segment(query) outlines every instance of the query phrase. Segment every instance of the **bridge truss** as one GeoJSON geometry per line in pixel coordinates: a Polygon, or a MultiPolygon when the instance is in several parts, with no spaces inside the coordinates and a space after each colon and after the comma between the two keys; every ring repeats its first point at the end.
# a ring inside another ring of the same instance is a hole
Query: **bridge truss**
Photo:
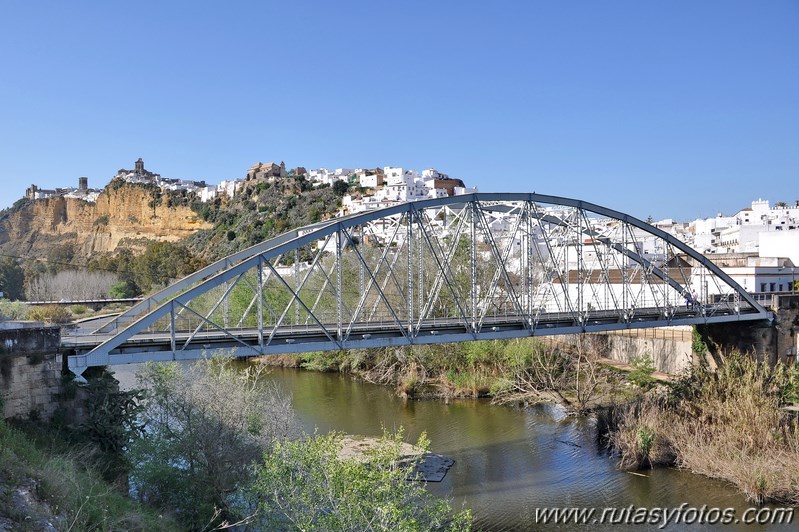
{"type": "Polygon", "coordinates": [[[548,335],[769,318],[769,313],[712,262],[670,235],[631,216],[580,200],[535,194],[499,193],[463,195],[408,203],[336,219],[295,230],[214,263],[146,299],[92,335],[75,340],[68,367],[79,376],[87,367],[150,360],[194,359],[219,348],[241,357],[286,353],[548,335]]]}

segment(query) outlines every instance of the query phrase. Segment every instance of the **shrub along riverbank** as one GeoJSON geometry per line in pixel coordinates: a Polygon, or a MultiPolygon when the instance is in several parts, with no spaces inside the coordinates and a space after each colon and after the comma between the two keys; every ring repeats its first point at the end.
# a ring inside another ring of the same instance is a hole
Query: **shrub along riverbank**
{"type": "Polygon", "coordinates": [[[773,368],[748,356],[733,354],[723,357],[723,364],[715,371],[705,366],[696,366],[691,373],[677,380],[666,394],[643,396],[631,403],[607,409],[599,417],[599,425],[605,429],[611,445],[619,451],[621,467],[634,469],[661,466],[675,466],[714,478],[726,480],[737,486],[748,500],[759,504],[770,502],[790,504],[799,504],[799,427],[795,413],[788,412],[783,408],[786,403],[796,400],[799,389],[799,376],[795,368],[788,368],[780,364],[773,368]]]}
{"type": "MultiPolygon", "coordinates": [[[[638,387],[628,383],[623,374],[601,362],[590,336],[578,335],[556,343],[548,339],[530,338],[503,340],[342,351],[316,352],[293,356],[268,356],[260,360],[267,364],[295,366],[318,371],[335,371],[351,374],[366,381],[396,388],[400,395],[411,398],[468,398],[487,397],[499,403],[559,402],[572,412],[587,412],[602,404],[622,401],[633,396],[638,387]]],[[[648,367],[641,375],[643,386],[651,384],[647,378],[654,368],[648,367]]]]}

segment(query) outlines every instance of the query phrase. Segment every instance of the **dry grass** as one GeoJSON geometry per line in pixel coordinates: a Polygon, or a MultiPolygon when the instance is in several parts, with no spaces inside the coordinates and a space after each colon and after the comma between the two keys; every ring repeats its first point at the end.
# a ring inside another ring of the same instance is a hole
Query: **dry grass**
{"type": "Polygon", "coordinates": [[[661,400],[649,396],[645,396],[632,403],[617,408],[614,419],[609,424],[616,429],[611,431],[609,438],[610,445],[617,449],[620,455],[620,467],[627,469],[638,469],[674,465],[677,458],[670,432],[671,416],[665,411],[661,400]]]}
{"type": "Polygon", "coordinates": [[[781,408],[787,391],[793,384],[796,375],[780,365],[775,368],[756,362],[753,358],[735,354],[726,357],[723,365],[715,373],[706,368],[697,368],[692,375],[680,379],[669,398],[643,400],[619,408],[608,423],[611,428],[610,442],[620,453],[622,467],[642,467],[672,464],[707,476],[726,480],[736,485],[749,500],[756,503],[775,502],[794,504],[799,503],[799,426],[781,408]]]}

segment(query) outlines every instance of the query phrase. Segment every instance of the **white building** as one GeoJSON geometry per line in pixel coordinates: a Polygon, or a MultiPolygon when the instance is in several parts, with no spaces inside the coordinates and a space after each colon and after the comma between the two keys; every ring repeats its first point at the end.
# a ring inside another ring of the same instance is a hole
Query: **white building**
{"type": "Polygon", "coordinates": [[[377,188],[383,186],[384,182],[384,177],[382,174],[374,173],[371,174],[363,172],[365,173],[359,173],[358,176],[359,186],[366,188],[377,188]]]}
{"type": "Polygon", "coordinates": [[[395,186],[404,184],[411,187],[419,177],[416,171],[412,170],[409,170],[397,167],[384,167],[384,181],[387,186],[395,186]]]}
{"type": "Polygon", "coordinates": [[[751,207],[740,210],[734,216],[726,217],[720,214],[716,217],[702,220],[696,220],[689,225],[689,231],[693,236],[692,240],[684,235],[672,233],[681,238],[702,253],[751,253],[758,252],[762,233],[769,233],[799,230],[799,205],[789,206],[782,204],[776,207],[770,207],[767,200],[758,199],[752,202],[751,207]]]}
{"type": "Polygon", "coordinates": [[[426,169],[422,171],[422,179],[426,180],[441,179],[449,179],[449,175],[439,172],[435,169],[431,168],[430,169],[426,169]]]}
{"type": "Polygon", "coordinates": [[[331,186],[338,181],[347,181],[354,172],[354,170],[346,168],[339,168],[332,171],[324,168],[310,170],[308,173],[308,178],[310,181],[319,185],[327,185],[331,186]]]}
{"type": "Polygon", "coordinates": [[[200,188],[197,191],[201,201],[205,202],[214,200],[217,196],[226,196],[230,198],[234,197],[244,182],[238,178],[233,180],[223,180],[217,185],[212,185],[200,188]]]}
{"type": "MultiPolygon", "coordinates": [[[[756,294],[766,294],[776,292],[790,292],[793,281],[797,279],[797,268],[790,259],[782,257],[760,257],[755,254],[734,254],[724,255],[718,254],[710,257],[713,262],[748,292],[756,294]]],[[[699,286],[711,295],[715,294],[712,286],[706,288],[699,286]]],[[[703,281],[697,280],[700,285],[703,281]]]]}
{"type": "Polygon", "coordinates": [[[791,263],[799,265],[799,230],[782,231],[764,232],[758,235],[759,241],[759,255],[762,257],[784,257],[791,261],[791,263]]]}

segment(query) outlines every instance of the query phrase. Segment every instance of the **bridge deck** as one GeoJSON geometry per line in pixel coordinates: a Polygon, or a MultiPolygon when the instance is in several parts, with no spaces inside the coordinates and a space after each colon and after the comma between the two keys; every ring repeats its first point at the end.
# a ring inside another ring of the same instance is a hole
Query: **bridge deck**
{"type": "MultiPolygon", "coordinates": [[[[283,326],[276,328],[233,327],[224,330],[176,331],[174,335],[167,333],[139,333],[120,345],[106,357],[87,357],[87,367],[143,362],[149,360],[191,360],[205,357],[218,350],[223,350],[233,356],[243,357],[356,348],[366,348],[514,338],[557,335],[739,321],[760,321],[769,319],[768,315],[752,310],[734,313],[725,308],[715,309],[705,307],[694,309],[678,309],[668,320],[656,309],[641,309],[628,321],[620,321],[617,312],[593,313],[584,324],[575,323],[572,313],[541,314],[534,328],[530,328],[523,318],[510,316],[486,317],[480,330],[475,332],[461,320],[454,318],[437,318],[414,324],[412,332],[401,334],[390,321],[353,324],[346,338],[339,341],[331,331],[335,331],[335,324],[327,324],[326,328],[316,325],[283,326]]],[[[87,353],[113,335],[74,334],[62,336],[62,347],[78,355],[87,353]]]]}

